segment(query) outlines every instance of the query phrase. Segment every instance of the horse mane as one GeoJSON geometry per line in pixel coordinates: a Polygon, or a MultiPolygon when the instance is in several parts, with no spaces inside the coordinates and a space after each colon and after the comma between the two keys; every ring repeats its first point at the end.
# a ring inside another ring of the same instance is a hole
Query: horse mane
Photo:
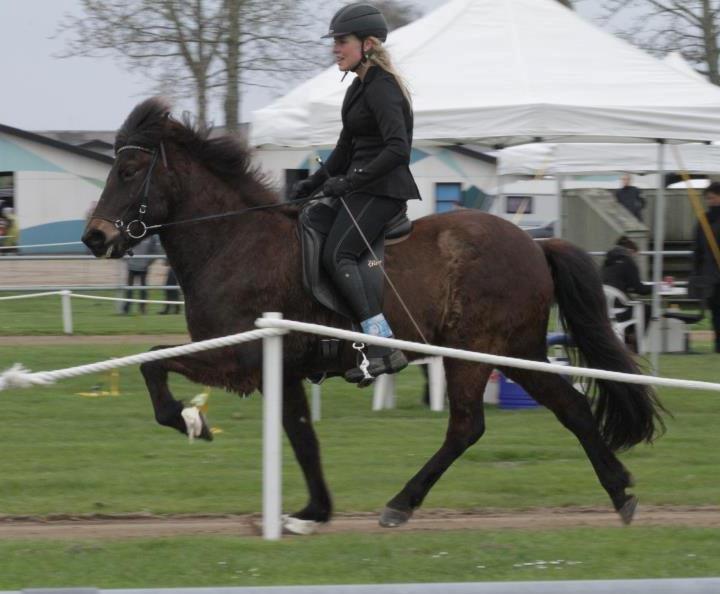
{"type": "Polygon", "coordinates": [[[175,142],[187,150],[193,158],[197,159],[210,171],[236,191],[243,191],[243,199],[252,206],[277,203],[277,196],[272,188],[269,177],[252,162],[252,153],[245,142],[237,135],[226,135],[210,138],[213,128],[193,120],[192,116],[186,112],[181,121],[171,117],[171,103],[162,97],[152,97],[142,102],[135,107],[117,132],[114,148],[116,152],[122,147],[128,145],[135,145],[157,149],[162,141],[175,142]]]}

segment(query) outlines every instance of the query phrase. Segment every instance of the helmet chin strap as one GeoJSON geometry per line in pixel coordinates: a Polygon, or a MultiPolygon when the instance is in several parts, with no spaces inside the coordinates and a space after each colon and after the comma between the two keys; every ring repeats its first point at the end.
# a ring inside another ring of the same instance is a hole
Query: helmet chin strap
{"type": "MultiPolygon", "coordinates": [[[[352,67],[344,73],[342,79],[341,77],[341,82],[343,82],[348,73],[351,72],[355,73],[360,66],[366,63],[369,59],[372,54],[372,49],[366,52],[363,49],[361,59],[352,67]]],[[[360,41],[364,44],[364,39],[360,41]]]]}

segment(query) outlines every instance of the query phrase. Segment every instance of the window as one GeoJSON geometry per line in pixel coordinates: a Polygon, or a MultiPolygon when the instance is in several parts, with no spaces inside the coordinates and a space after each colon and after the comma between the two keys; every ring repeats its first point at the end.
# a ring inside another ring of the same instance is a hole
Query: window
{"type": "Polygon", "coordinates": [[[533,196],[506,196],[506,214],[533,214],[533,196]]]}
{"type": "Polygon", "coordinates": [[[291,190],[293,186],[296,182],[300,181],[309,177],[309,169],[285,169],[285,190],[284,195],[287,200],[291,190]]]}
{"type": "Polygon", "coordinates": [[[436,212],[439,213],[447,212],[453,210],[458,206],[462,206],[462,188],[460,183],[436,183],[435,188],[436,208],[436,212]]]}

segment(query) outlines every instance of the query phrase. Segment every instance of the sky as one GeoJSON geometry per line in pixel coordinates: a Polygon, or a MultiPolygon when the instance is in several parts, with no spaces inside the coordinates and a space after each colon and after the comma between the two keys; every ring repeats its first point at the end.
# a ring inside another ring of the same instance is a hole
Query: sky
{"type": "MultiPolygon", "coordinates": [[[[56,58],[65,48],[65,40],[56,37],[58,24],[66,13],[81,15],[79,0],[0,0],[0,124],[27,130],[116,130],[135,105],[152,94],[152,83],[147,80],[144,73],[130,71],[126,65],[113,58],[56,58]]],[[[242,120],[248,120],[251,111],[268,103],[282,92],[253,89],[244,94],[242,120]]],[[[596,17],[599,0],[583,0],[577,6],[578,12],[588,18],[596,17]]],[[[447,0],[408,0],[427,13],[447,0]]],[[[175,111],[194,110],[194,102],[190,99],[176,101],[175,111]]],[[[219,108],[211,107],[211,118],[221,125],[223,119],[219,108]]]]}

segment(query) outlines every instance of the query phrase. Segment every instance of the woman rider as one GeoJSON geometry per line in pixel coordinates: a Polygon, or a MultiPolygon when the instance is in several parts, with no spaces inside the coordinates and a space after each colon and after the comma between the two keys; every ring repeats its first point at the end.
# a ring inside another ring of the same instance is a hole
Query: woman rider
{"type": "MultiPolygon", "coordinates": [[[[387,37],[387,24],[381,12],[369,3],[355,3],[342,8],[334,15],[326,38],[334,38],[333,52],[340,71],[356,73],[356,78],[348,89],[342,107],[343,128],[335,148],[322,169],[307,179],[296,184],[291,195],[292,199],[304,198],[322,186],[324,196],[343,198],[348,210],[337,199],[334,203],[335,217],[323,251],[323,263],[337,287],[350,306],[365,334],[392,338],[393,333],[383,314],[379,298],[365,288],[358,266],[358,260],[368,247],[353,223],[353,217],[370,245],[382,233],[388,221],[405,209],[407,200],[421,198],[409,169],[413,124],[413,118],[409,93],[393,66],[383,43],[387,37]]],[[[370,345],[368,349],[368,373],[374,377],[386,373],[395,373],[407,366],[407,360],[400,350],[370,345]]],[[[364,376],[358,367],[346,373],[346,380],[360,383],[364,376]]]]}

